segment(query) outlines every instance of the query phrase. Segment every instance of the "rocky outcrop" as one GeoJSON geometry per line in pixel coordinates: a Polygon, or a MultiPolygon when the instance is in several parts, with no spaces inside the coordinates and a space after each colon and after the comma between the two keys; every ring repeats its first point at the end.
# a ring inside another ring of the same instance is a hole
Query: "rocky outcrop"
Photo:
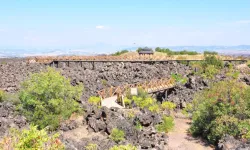
{"type": "Polygon", "coordinates": [[[250,142],[246,143],[248,142],[243,142],[238,140],[237,141],[234,137],[227,135],[223,137],[221,141],[220,139],[218,146],[218,149],[223,150],[249,150],[250,148],[250,142]]]}
{"type": "MultiPolygon", "coordinates": [[[[125,135],[125,141],[122,142],[125,143],[129,143],[140,147],[143,149],[150,149],[155,148],[160,150],[164,148],[164,147],[167,143],[167,138],[165,134],[156,132],[155,128],[154,127],[155,125],[161,122],[161,115],[152,113],[151,112],[147,110],[139,111],[136,113],[134,117],[127,117],[126,113],[128,113],[124,110],[113,108],[109,109],[105,107],[103,107],[99,109],[92,107],[93,108],[89,107],[91,108],[87,110],[85,118],[86,118],[86,123],[88,126],[89,131],[94,132],[103,132],[103,134],[107,135],[111,134],[112,129],[117,128],[120,130],[124,131],[125,135]],[[141,124],[143,128],[139,130],[135,128],[137,121],[141,124]]],[[[118,143],[121,144],[123,143],[118,143]]]]}
{"type": "Polygon", "coordinates": [[[20,115],[16,115],[15,112],[15,108],[12,104],[7,102],[2,102],[4,103],[0,103],[0,138],[4,137],[8,132],[9,128],[15,128],[20,129],[26,126],[27,124],[26,118],[20,115]]]}
{"type": "MultiPolygon", "coordinates": [[[[171,73],[178,73],[183,75],[187,75],[190,71],[190,67],[176,62],[171,62],[163,64],[161,63],[153,63],[149,64],[141,63],[132,63],[128,62],[124,63],[120,62],[109,62],[105,63],[99,62],[95,62],[95,66],[94,69],[91,63],[83,63],[82,66],[76,63],[70,63],[69,68],[67,65],[59,64],[58,70],[60,70],[64,76],[71,79],[72,86],[83,82],[85,88],[82,97],[82,101],[86,101],[90,96],[98,94],[95,92],[106,87],[122,85],[123,84],[129,84],[141,82],[146,81],[152,79],[157,79],[170,77],[171,73]]],[[[20,87],[20,83],[26,79],[30,73],[38,72],[45,69],[46,67],[45,65],[36,63],[32,64],[28,64],[24,61],[18,60],[20,61],[14,60],[16,61],[9,61],[3,64],[0,64],[0,78],[1,76],[0,85],[0,89],[10,92],[14,92],[18,91],[20,87]]]]}

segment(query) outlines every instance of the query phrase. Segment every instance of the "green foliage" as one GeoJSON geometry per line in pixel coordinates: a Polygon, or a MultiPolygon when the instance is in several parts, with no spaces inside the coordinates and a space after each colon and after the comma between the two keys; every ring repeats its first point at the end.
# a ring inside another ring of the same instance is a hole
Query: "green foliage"
{"type": "Polygon", "coordinates": [[[103,86],[104,86],[108,85],[107,80],[103,79],[104,80],[101,80],[103,86]]]}
{"type": "Polygon", "coordinates": [[[200,62],[193,62],[191,66],[197,70],[195,73],[199,75],[201,75],[206,78],[212,78],[217,74],[218,74],[221,68],[223,68],[223,61],[222,61],[218,59],[213,55],[207,55],[209,56],[205,56],[205,60],[200,62]]]}
{"type": "Polygon", "coordinates": [[[59,134],[55,134],[51,136],[49,136],[45,130],[39,130],[38,131],[37,126],[33,126],[31,125],[29,129],[25,129],[21,131],[16,129],[12,129],[10,135],[4,138],[3,139],[0,143],[0,149],[12,149],[25,150],[29,149],[40,150],[63,150],[64,148],[64,146],[58,138],[59,136],[59,134]]]}
{"type": "Polygon", "coordinates": [[[143,128],[143,127],[139,121],[136,121],[135,129],[136,128],[138,130],[142,130],[143,128]]]}
{"type": "Polygon", "coordinates": [[[138,88],[137,90],[138,94],[137,92],[138,95],[136,96],[143,98],[144,99],[150,97],[148,93],[143,89],[142,88],[138,88]]]}
{"type": "Polygon", "coordinates": [[[162,123],[157,125],[156,124],[156,129],[160,132],[166,132],[166,133],[172,130],[174,126],[174,119],[172,117],[164,116],[163,115],[162,123]]]}
{"type": "Polygon", "coordinates": [[[130,52],[127,50],[122,50],[120,51],[115,52],[117,53],[112,54],[112,56],[120,56],[120,55],[130,52]]]}
{"type": "Polygon", "coordinates": [[[9,102],[15,105],[16,105],[20,104],[19,95],[15,93],[8,93],[1,90],[0,91],[0,102],[9,102]]]}
{"type": "Polygon", "coordinates": [[[189,51],[185,50],[179,51],[173,51],[167,48],[165,49],[166,48],[161,48],[157,47],[155,50],[156,52],[160,52],[165,53],[169,55],[198,55],[198,53],[194,51],[189,51]]]}
{"type": "Polygon", "coordinates": [[[97,144],[93,144],[91,143],[86,146],[85,147],[86,150],[98,150],[98,148],[97,144]]]}
{"type": "Polygon", "coordinates": [[[132,100],[131,100],[126,97],[123,99],[123,100],[126,107],[131,107],[132,100]]]}
{"type": "Polygon", "coordinates": [[[193,120],[190,131],[193,135],[197,136],[201,136],[206,139],[211,143],[216,144],[220,140],[222,136],[226,134],[234,136],[236,138],[248,138],[250,129],[250,88],[245,86],[241,83],[231,80],[233,81],[225,81],[219,82],[213,85],[210,89],[206,90],[201,93],[196,95],[192,103],[192,110],[193,114],[192,119],[193,120]]]}
{"type": "Polygon", "coordinates": [[[4,100],[5,92],[1,90],[0,91],[0,102],[3,102],[4,100]]]}
{"type": "Polygon", "coordinates": [[[156,102],[156,100],[150,97],[145,98],[145,99],[141,97],[135,96],[134,95],[132,99],[138,107],[143,108],[148,108],[156,102]]]}
{"type": "Polygon", "coordinates": [[[161,107],[163,110],[170,110],[170,111],[176,108],[176,104],[172,102],[167,101],[163,101],[165,102],[162,102],[161,107]]]}
{"type": "Polygon", "coordinates": [[[124,131],[120,130],[116,128],[114,128],[111,132],[110,137],[113,141],[117,143],[124,140],[125,135],[124,131]]]}
{"type": "Polygon", "coordinates": [[[100,97],[92,96],[91,96],[88,101],[89,103],[96,106],[100,105],[101,101],[101,98],[100,97]]]}
{"type": "Polygon", "coordinates": [[[228,77],[232,77],[234,79],[238,79],[238,78],[240,74],[240,72],[238,71],[231,71],[226,74],[228,77]]]}
{"type": "Polygon", "coordinates": [[[121,145],[112,147],[110,150],[138,150],[135,146],[128,144],[130,145],[121,145]]]}
{"type": "Polygon", "coordinates": [[[214,78],[215,75],[219,73],[219,71],[220,70],[216,69],[216,67],[212,65],[208,65],[205,69],[204,67],[204,73],[202,75],[203,77],[211,79],[214,78]]]}
{"type": "Polygon", "coordinates": [[[172,77],[175,81],[175,82],[179,83],[184,84],[187,82],[188,78],[184,77],[180,74],[171,74],[171,79],[172,77]]]}
{"type": "Polygon", "coordinates": [[[158,104],[156,103],[152,105],[147,108],[152,112],[157,113],[161,112],[160,111],[160,108],[158,104]]]}
{"type": "Polygon", "coordinates": [[[83,85],[73,86],[70,84],[70,80],[65,78],[58,72],[51,68],[48,68],[45,72],[37,73],[33,74],[29,79],[22,83],[22,86],[19,97],[20,95],[21,104],[18,106],[20,111],[25,115],[30,122],[38,126],[39,129],[42,129],[48,126],[50,130],[54,130],[59,126],[60,122],[69,118],[73,112],[80,112],[80,107],[76,100],[79,100],[82,93],[83,85]]]}
{"type": "Polygon", "coordinates": [[[139,47],[136,51],[136,52],[140,52],[143,48],[139,47]]]}
{"type": "Polygon", "coordinates": [[[210,55],[218,55],[218,52],[212,51],[204,51],[204,54],[205,56],[210,55]]]}

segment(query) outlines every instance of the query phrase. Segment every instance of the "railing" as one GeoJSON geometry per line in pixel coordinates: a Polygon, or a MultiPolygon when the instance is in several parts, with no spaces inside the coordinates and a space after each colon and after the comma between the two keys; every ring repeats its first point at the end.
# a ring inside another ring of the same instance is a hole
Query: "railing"
{"type": "Polygon", "coordinates": [[[166,89],[171,88],[175,85],[175,81],[173,78],[167,79],[164,78],[164,79],[153,80],[144,82],[142,83],[132,84],[128,84],[120,86],[107,88],[102,90],[98,91],[98,95],[103,99],[115,96],[120,97],[131,88],[141,88],[147,92],[148,93],[153,93],[159,91],[165,90],[166,89]]]}

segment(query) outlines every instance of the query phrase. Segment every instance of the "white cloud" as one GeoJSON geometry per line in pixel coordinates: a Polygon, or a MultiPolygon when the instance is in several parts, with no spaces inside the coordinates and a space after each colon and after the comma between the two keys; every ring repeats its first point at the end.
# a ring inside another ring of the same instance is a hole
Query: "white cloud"
{"type": "Polygon", "coordinates": [[[101,25],[96,26],[96,29],[104,29],[105,27],[101,25]]]}

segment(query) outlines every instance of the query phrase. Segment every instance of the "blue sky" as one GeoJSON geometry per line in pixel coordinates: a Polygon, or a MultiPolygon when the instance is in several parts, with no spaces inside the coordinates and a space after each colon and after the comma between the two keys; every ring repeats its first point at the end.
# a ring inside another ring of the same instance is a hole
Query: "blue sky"
{"type": "Polygon", "coordinates": [[[250,0],[127,0],[125,1],[119,0],[40,0],[0,0],[0,48],[82,48],[88,46],[99,45],[122,46],[138,46],[142,45],[149,46],[169,46],[192,45],[250,45],[250,0]]]}

